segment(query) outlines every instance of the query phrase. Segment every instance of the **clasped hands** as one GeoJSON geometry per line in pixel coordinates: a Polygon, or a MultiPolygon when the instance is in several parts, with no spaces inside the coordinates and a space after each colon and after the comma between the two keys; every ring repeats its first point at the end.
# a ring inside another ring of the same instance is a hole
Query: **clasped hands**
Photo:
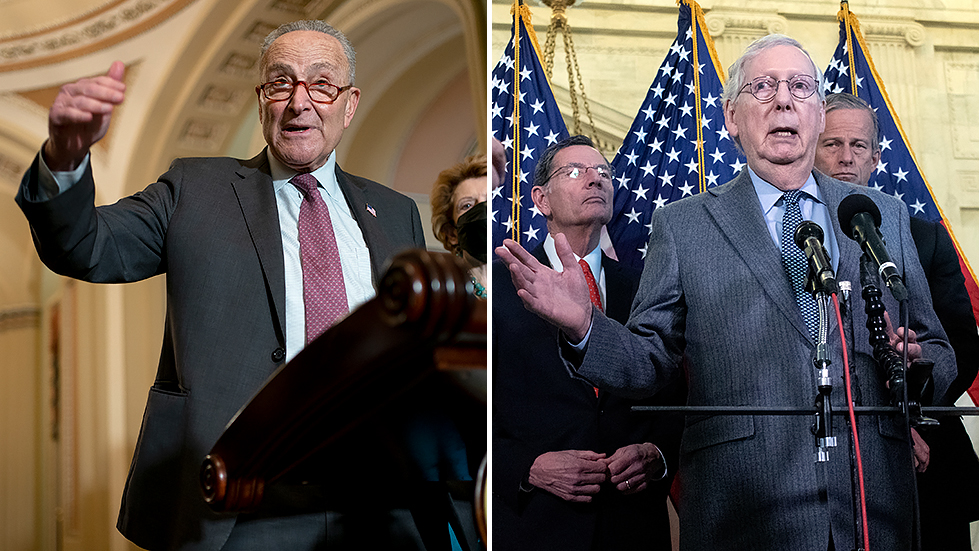
{"type": "Polygon", "coordinates": [[[649,484],[663,477],[663,460],[659,449],[653,443],[640,443],[625,446],[615,451],[611,456],[586,450],[570,450],[547,452],[537,457],[531,467],[528,480],[534,486],[571,502],[591,502],[593,497],[599,493],[602,484],[611,483],[618,491],[628,496],[645,490],[649,484]]]}

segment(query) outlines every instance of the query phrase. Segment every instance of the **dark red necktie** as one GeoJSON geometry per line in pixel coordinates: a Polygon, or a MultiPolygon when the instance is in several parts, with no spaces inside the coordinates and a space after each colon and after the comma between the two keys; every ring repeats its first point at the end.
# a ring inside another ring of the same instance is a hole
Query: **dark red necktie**
{"type": "Polygon", "coordinates": [[[291,181],[304,195],[299,214],[298,225],[298,236],[303,277],[306,336],[307,344],[348,313],[347,298],[338,248],[328,209],[319,192],[316,178],[309,173],[295,175],[291,181]]]}
{"type": "MultiPolygon", "coordinates": [[[[601,298],[597,284],[589,265],[585,259],[580,259],[579,262],[585,276],[586,281],[588,285],[591,302],[598,308],[604,311],[603,308],[601,298]]],[[[599,393],[598,388],[593,387],[597,398],[599,393]]]]}

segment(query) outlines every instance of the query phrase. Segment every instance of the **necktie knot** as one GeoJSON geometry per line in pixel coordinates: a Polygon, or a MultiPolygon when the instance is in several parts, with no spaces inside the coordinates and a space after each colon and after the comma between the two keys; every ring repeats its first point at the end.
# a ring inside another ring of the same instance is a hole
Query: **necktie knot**
{"type": "Polygon", "coordinates": [[[317,190],[318,181],[311,173],[302,173],[296,175],[290,180],[303,194],[305,199],[313,201],[314,199],[314,194],[317,190]]]}
{"type": "Polygon", "coordinates": [[[783,193],[784,206],[788,207],[791,205],[797,205],[802,197],[803,192],[800,190],[793,190],[789,191],[783,193]]]}
{"type": "Polygon", "coordinates": [[[797,189],[792,190],[794,191],[788,191],[783,194],[783,204],[787,206],[794,205],[798,205],[803,194],[803,192],[797,189]]]}

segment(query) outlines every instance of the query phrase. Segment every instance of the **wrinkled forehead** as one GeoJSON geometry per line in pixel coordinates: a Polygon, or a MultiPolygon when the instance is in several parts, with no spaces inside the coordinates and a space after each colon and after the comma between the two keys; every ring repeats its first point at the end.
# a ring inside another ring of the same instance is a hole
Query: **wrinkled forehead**
{"type": "Polygon", "coordinates": [[[837,108],[827,112],[823,136],[866,140],[870,143],[877,140],[870,113],[866,109],[850,108],[837,108]]]}
{"type": "Polygon", "coordinates": [[[346,75],[348,68],[343,48],[338,40],[326,34],[314,31],[294,31],[283,35],[273,42],[261,60],[261,77],[266,78],[273,76],[285,76],[308,77],[312,74],[337,78],[346,75]]]}

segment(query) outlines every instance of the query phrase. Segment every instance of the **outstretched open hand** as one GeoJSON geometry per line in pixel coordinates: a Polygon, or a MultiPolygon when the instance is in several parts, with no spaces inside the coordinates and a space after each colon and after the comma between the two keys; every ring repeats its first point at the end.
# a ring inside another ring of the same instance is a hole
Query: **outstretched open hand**
{"type": "Polygon", "coordinates": [[[564,235],[559,233],[555,237],[556,250],[563,266],[563,271],[559,272],[543,265],[518,243],[508,239],[494,251],[507,265],[518,294],[527,309],[560,329],[572,343],[576,343],[585,338],[592,321],[592,306],[585,278],[564,235]]]}

